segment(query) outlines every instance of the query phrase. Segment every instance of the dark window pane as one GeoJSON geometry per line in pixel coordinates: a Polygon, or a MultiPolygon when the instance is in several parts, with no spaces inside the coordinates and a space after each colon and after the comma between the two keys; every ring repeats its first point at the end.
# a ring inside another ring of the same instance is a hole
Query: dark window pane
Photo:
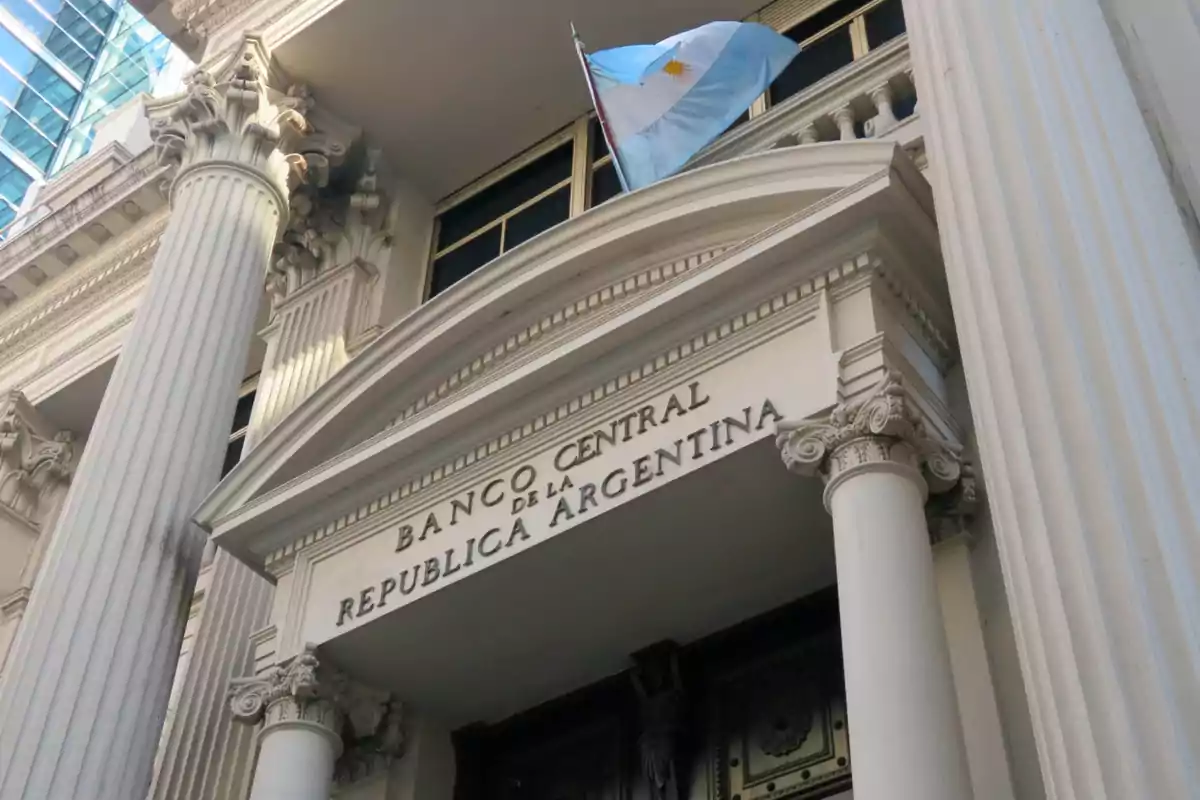
{"type": "Polygon", "coordinates": [[[901,0],[886,0],[865,14],[865,24],[869,48],[873,49],[887,42],[905,32],[905,22],[901,5],[901,0]]]}
{"type": "Polygon", "coordinates": [[[594,170],[592,178],[591,193],[591,206],[595,207],[622,193],[622,189],[614,166],[611,162],[594,170]]]}
{"type": "Polygon", "coordinates": [[[597,118],[592,118],[590,126],[589,138],[590,150],[590,164],[609,154],[609,149],[601,127],[597,118]]]}
{"type": "Polygon", "coordinates": [[[915,109],[917,98],[915,94],[907,93],[895,99],[893,103],[893,111],[897,120],[902,120],[912,115],[915,109]]]}
{"type": "Polygon", "coordinates": [[[776,104],[800,92],[825,77],[850,64],[853,60],[853,50],[848,27],[842,27],[804,49],[779,76],[772,85],[770,92],[772,104],[776,104]]]}
{"type": "Polygon", "coordinates": [[[443,213],[440,217],[440,228],[437,249],[441,250],[545,191],[555,184],[571,177],[573,142],[567,142],[443,213]]]}
{"type": "Polygon", "coordinates": [[[245,438],[239,437],[228,444],[222,468],[221,475],[222,478],[232,470],[241,459],[245,438]]]}
{"type": "Polygon", "coordinates": [[[433,261],[430,297],[435,296],[495,258],[500,252],[500,224],[496,226],[467,243],[433,261]]]}
{"type": "Polygon", "coordinates": [[[819,33],[826,28],[851,15],[865,4],[868,0],[839,0],[815,14],[803,20],[785,32],[787,36],[797,43],[801,43],[819,33]]]}
{"type": "Polygon", "coordinates": [[[236,406],[231,431],[236,432],[247,428],[250,422],[255,396],[255,392],[251,392],[238,398],[236,406]]]}
{"type": "Polygon", "coordinates": [[[504,241],[505,252],[510,250],[551,227],[567,219],[569,215],[571,186],[563,187],[519,212],[507,220],[504,241]]]}

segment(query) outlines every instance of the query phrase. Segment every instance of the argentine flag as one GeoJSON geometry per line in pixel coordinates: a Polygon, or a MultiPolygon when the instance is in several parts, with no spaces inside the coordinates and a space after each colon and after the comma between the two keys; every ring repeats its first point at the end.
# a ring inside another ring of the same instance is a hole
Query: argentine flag
{"type": "Polygon", "coordinates": [[[586,54],[580,49],[597,113],[613,154],[618,175],[629,191],[645,186],[678,171],[689,159],[728,128],[770,84],[800,51],[796,43],[762,24],[719,21],[679,34],[654,45],[635,45],[586,54]]]}

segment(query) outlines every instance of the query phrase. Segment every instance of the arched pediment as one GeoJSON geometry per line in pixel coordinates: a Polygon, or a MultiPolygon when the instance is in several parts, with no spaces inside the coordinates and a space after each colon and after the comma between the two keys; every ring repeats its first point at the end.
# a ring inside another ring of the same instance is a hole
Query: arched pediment
{"type": "Polygon", "coordinates": [[[924,248],[937,252],[927,183],[904,155],[891,143],[859,141],[782,149],[697,169],[610,202],[549,231],[495,261],[395,323],[273,429],[208,497],[195,519],[251,564],[319,520],[339,513],[378,489],[377,478],[383,471],[426,462],[474,445],[478,432],[520,423],[529,409],[588,386],[590,368],[600,357],[615,365],[650,337],[672,338],[672,321],[720,313],[719,300],[744,290],[747,279],[761,280],[765,292],[773,279],[771,265],[791,260],[886,219],[917,232],[924,248]],[[726,269],[734,262],[755,261],[762,274],[726,269]]]}

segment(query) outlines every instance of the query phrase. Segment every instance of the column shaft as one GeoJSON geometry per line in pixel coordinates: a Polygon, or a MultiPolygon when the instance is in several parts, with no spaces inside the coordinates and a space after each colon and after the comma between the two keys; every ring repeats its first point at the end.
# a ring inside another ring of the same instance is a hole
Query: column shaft
{"type": "Polygon", "coordinates": [[[780,422],[777,441],[787,468],[804,476],[820,475],[826,483],[825,503],[833,518],[854,792],[858,800],[968,800],[972,791],[947,644],[937,594],[924,504],[929,492],[962,492],[962,467],[955,447],[929,436],[920,415],[909,401],[899,374],[888,369],[874,388],[858,401],[840,403],[823,419],[780,422]]]}
{"type": "Polygon", "coordinates": [[[157,254],[148,287],[108,387],[15,644],[0,705],[0,797],[4,800],[74,800],[140,797],[146,792],[203,542],[189,517],[216,481],[261,290],[261,278],[283,214],[280,193],[261,176],[233,165],[193,167],[174,187],[174,212],[157,254]]]}
{"type": "Polygon", "coordinates": [[[249,800],[328,800],[331,790],[335,763],[338,752],[329,732],[312,723],[298,721],[278,724],[262,731],[260,750],[249,800]]]}
{"type": "Polygon", "coordinates": [[[939,609],[920,477],[914,470],[911,476],[891,471],[873,471],[845,478],[828,496],[833,518],[839,601],[855,797],[864,800],[966,800],[972,796],[946,640],[939,609]]]}
{"type": "Polygon", "coordinates": [[[1200,797],[1200,361],[1200,269],[1097,0],[904,0],[923,112],[927,123],[939,227],[979,444],[1048,796],[1076,800],[1200,797]]]}
{"type": "Polygon", "coordinates": [[[157,800],[210,800],[235,795],[252,763],[255,731],[249,726],[235,724],[228,703],[228,687],[234,678],[254,673],[254,647],[249,635],[267,623],[274,587],[224,550],[217,550],[212,568],[212,583],[204,599],[204,608],[190,661],[183,677],[176,714],[163,746],[164,753],[152,796],[157,800]]]}

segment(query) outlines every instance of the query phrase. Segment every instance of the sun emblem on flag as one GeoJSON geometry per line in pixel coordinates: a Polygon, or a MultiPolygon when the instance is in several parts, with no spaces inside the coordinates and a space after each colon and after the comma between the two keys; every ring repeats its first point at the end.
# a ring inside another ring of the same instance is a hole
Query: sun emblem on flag
{"type": "Polygon", "coordinates": [[[683,62],[676,59],[672,58],[663,66],[663,71],[667,74],[673,77],[682,77],[690,68],[683,62]]]}

